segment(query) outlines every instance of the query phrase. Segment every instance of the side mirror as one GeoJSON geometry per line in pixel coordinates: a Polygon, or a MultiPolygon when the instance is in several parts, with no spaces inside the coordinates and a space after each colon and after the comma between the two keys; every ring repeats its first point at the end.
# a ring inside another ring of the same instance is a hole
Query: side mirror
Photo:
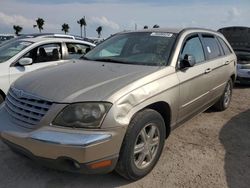
{"type": "Polygon", "coordinates": [[[30,65],[34,62],[33,61],[31,58],[21,58],[18,63],[23,66],[30,65]]]}
{"type": "Polygon", "coordinates": [[[185,68],[192,67],[196,64],[195,57],[193,55],[187,54],[186,54],[183,59],[182,59],[180,63],[180,67],[181,69],[185,68]]]}

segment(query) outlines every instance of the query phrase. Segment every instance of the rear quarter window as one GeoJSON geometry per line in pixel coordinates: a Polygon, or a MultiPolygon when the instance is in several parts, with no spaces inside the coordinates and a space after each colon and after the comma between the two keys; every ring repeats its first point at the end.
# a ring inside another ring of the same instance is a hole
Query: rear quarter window
{"type": "Polygon", "coordinates": [[[232,53],[232,52],[228,46],[222,38],[218,37],[218,39],[220,43],[220,45],[221,45],[225,55],[228,55],[232,53]]]}

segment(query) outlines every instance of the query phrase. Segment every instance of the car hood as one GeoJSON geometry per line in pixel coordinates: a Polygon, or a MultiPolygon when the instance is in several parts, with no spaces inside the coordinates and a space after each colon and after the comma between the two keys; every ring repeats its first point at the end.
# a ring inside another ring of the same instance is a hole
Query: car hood
{"type": "Polygon", "coordinates": [[[68,103],[84,101],[101,101],[108,97],[113,93],[130,83],[149,74],[159,70],[159,67],[153,66],[133,65],[90,61],[78,60],[72,60],[70,63],[64,64],[35,71],[24,75],[13,84],[13,87],[23,90],[23,91],[46,99],[53,102],[64,103],[68,103]]]}

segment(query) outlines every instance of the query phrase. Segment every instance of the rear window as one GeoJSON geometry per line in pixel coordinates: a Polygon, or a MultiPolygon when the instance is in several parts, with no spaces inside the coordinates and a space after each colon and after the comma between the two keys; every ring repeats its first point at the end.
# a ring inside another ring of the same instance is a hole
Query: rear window
{"type": "Polygon", "coordinates": [[[204,46],[205,44],[204,48],[208,56],[208,59],[213,59],[218,57],[221,56],[220,49],[216,39],[215,40],[214,36],[205,36],[207,35],[203,36],[204,46]]]}

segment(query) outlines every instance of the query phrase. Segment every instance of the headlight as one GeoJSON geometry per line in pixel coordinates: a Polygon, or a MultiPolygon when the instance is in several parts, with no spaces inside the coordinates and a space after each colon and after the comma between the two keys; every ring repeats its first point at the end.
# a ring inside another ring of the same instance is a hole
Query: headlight
{"type": "Polygon", "coordinates": [[[69,105],[60,112],[57,116],[53,122],[54,125],[64,126],[68,127],[85,128],[95,128],[99,127],[102,122],[103,119],[112,105],[111,103],[98,103],[92,102],[90,103],[78,103],[69,105]]]}

